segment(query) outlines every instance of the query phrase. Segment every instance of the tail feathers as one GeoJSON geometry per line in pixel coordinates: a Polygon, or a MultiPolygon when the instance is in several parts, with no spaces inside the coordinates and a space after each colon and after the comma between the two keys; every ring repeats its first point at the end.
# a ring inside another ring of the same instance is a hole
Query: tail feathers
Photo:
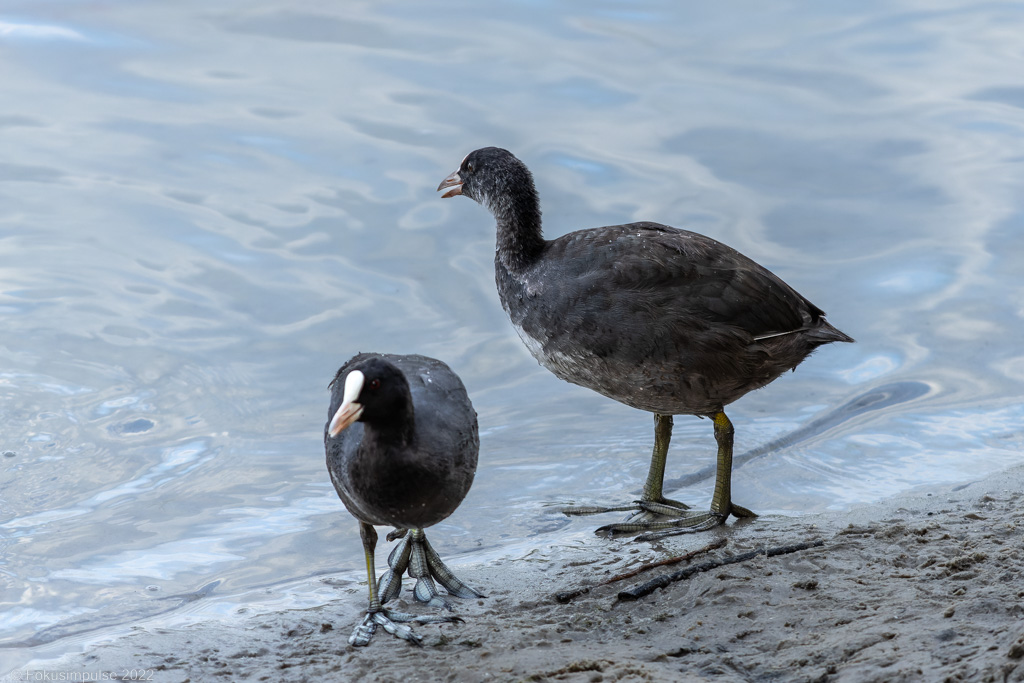
{"type": "Polygon", "coordinates": [[[766,334],[755,337],[755,341],[760,341],[792,335],[799,335],[803,339],[815,345],[837,342],[856,342],[853,338],[834,327],[823,318],[819,318],[814,326],[783,332],[778,332],[766,334]]]}
{"type": "Polygon", "coordinates": [[[855,340],[829,323],[822,317],[819,325],[811,329],[806,332],[807,336],[814,341],[822,344],[834,342],[844,342],[853,343],[855,340]]]}

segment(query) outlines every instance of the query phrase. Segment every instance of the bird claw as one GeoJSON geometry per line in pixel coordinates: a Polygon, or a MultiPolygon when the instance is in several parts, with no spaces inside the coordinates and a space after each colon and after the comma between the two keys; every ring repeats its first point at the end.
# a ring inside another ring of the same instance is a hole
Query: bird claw
{"type": "Polygon", "coordinates": [[[462,623],[463,618],[452,615],[416,615],[385,609],[379,606],[397,597],[401,591],[403,575],[407,572],[417,581],[413,592],[416,600],[451,611],[454,607],[447,597],[439,593],[433,581],[440,583],[451,596],[463,598],[486,597],[459,580],[443,562],[428,542],[421,529],[395,531],[403,540],[389,553],[388,568],[381,576],[377,584],[376,598],[371,594],[371,607],[348,639],[349,644],[359,647],[368,645],[379,626],[389,633],[415,645],[422,645],[422,638],[407,623],[429,624],[462,623]]]}
{"type": "Polygon", "coordinates": [[[413,591],[415,599],[426,604],[452,611],[454,608],[453,604],[438,592],[430,576],[418,577],[413,591]]]}
{"type": "Polygon", "coordinates": [[[752,511],[744,507],[732,504],[730,506],[730,514],[738,518],[755,518],[759,516],[752,511]]]}
{"type": "Polygon", "coordinates": [[[568,516],[580,516],[613,512],[632,512],[631,518],[647,512],[657,515],[671,517],[678,517],[681,511],[689,510],[690,506],[682,502],[662,497],[657,500],[638,500],[631,503],[617,506],[572,506],[564,507],[559,511],[568,516]]]}
{"type": "Polygon", "coordinates": [[[726,513],[712,511],[700,512],[690,511],[687,506],[680,507],[679,502],[665,499],[659,501],[635,501],[638,508],[625,521],[602,526],[595,531],[596,534],[611,537],[624,534],[643,532],[633,540],[638,541],[652,541],[676,535],[706,531],[725,523],[730,515],[740,518],[756,517],[757,515],[749,510],[740,506],[730,504],[726,513]]]}
{"type": "Polygon", "coordinates": [[[421,645],[422,637],[410,627],[401,622],[411,620],[403,618],[409,615],[383,610],[368,612],[367,613],[348,639],[349,644],[357,647],[368,646],[379,625],[392,635],[416,645],[421,645]]]}
{"type": "Polygon", "coordinates": [[[482,598],[487,596],[472,588],[463,582],[451,572],[424,536],[422,545],[426,555],[426,563],[434,580],[441,584],[450,595],[463,599],[482,598]]]}
{"type": "Polygon", "coordinates": [[[404,623],[413,622],[420,624],[455,623],[463,623],[464,619],[455,615],[419,615],[396,611],[397,610],[384,610],[392,621],[404,623]]]}
{"type": "Polygon", "coordinates": [[[383,627],[385,631],[395,636],[418,646],[422,645],[423,637],[418,634],[409,626],[396,620],[390,619],[379,611],[373,615],[373,621],[383,627]]]}
{"type": "Polygon", "coordinates": [[[419,601],[450,610],[454,607],[446,597],[438,593],[434,581],[442,585],[450,596],[461,598],[481,598],[486,596],[458,579],[444,563],[430,544],[422,530],[414,530],[410,535],[404,537],[401,543],[393,549],[388,558],[389,570],[382,575],[378,587],[378,592],[381,602],[386,603],[400,594],[402,577],[406,572],[417,580],[414,589],[414,597],[419,601]]]}
{"type": "Polygon", "coordinates": [[[709,511],[710,512],[694,513],[673,522],[666,522],[664,526],[648,527],[646,531],[636,537],[634,541],[641,542],[657,540],[672,536],[705,531],[724,524],[729,516],[709,511]]]}
{"type": "Polygon", "coordinates": [[[690,509],[689,506],[681,502],[668,499],[663,499],[658,501],[644,500],[635,501],[635,505],[639,508],[638,512],[633,514],[636,516],[645,512],[657,516],[673,518],[681,516],[681,513],[690,509]]]}
{"type": "Polygon", "coordinates": [[[387,569],[381,576],[378,582],[378,588],[377,593],[382,604],[388,602],[398,596],[401,590],[401,575],[396,573],[391,569],[387,569]]]}
{"type": "Polygon", "coordinates": [[[366,646],[369,644],[376,630],[377,625],[371,613],[367,613],[353,631],[348,640],[349,644],[357,647],[366,646]]]}
{"type": "Polygon", "coordinates": [[[379,626],[392,635],[418,646],[422,645],[423,637],[406,624],[412,623],[425,624],[460,623],[464,621],[461,617],[450,615],[417,615],[391,610],[382,609],[366,613],[361,622],[354,630],[348,640],[349,644],[358,647],[368,645],[379,626]]]}
{"type": "Polygon", "coordinates": [[[624,505],[622,506],[569,506],[561,508],[560,512],[567,516],[582,516],[612,512],[619,512],[632,511],[636,510],[636,505],[624,505]]]}

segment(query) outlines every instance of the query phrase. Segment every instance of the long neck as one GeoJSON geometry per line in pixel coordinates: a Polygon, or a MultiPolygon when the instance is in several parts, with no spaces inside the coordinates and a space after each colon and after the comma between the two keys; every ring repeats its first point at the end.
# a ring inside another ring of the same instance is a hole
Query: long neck
{"type": "Polygon", "coordinates": [[[541,229],[541,215],[537,193],[531,181],[517,192],[503,195],[488,202],[488,206],[497,221],[497,256],[509,271],[516,273],[526,269],[540,254],[545,244],[541,229]]]}

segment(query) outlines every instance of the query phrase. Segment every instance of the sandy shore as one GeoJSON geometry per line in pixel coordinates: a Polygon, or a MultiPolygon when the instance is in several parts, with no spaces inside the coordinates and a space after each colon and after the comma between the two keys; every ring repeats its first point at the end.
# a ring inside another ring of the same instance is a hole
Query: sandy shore
{"type": "MultiPolygon", "coordinates": [[[[576,557],[542,546],[527,559],[480,565],[452,565],[464,579],[488,594],[488,599],[459,602],[463,624],[417,627],[426,645],[419,649],[379,631],[368,648],[350,648],[346,639],[365,606],[363,590],[349,591],[324,606],[252,617],[238,626],[214,622],[181,629],[138,633],[56,661],[34,662],[27,670],[91,673],[147,670],[154,681],[260,680],[495,681],[1024,681],[1024,577],[1021,498],[1024,467],[983,481],[837,514],[790,518],[766,516],[712,532],[649,543],[593,538],[576,557]],[[693,575],[632,602],[618,599],[618,593],[660,575],[752,550],[816,540],[824,545],[773,557],[760,556],[693,575]],[[721,539],[725,545],[688,561],[645,571],[633,578],[598,587],[564,605],[553,598],[558,592],[599,582],[647,563],[685,554],[721,539]]],[[[421,606],[399,599],[398,608],[423,612],[421,606]]]]}

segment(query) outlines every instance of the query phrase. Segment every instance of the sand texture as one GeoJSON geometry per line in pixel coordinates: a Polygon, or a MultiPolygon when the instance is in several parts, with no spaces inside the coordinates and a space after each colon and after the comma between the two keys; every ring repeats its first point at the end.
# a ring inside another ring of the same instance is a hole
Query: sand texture
{"type": "MultiPolygon", "coordinates": [[[[462,624],[417,626],[425,641],[419,649],[379,630],[369,648],[351,648],[346,639],[365,607],[365,589],[340,591],[338,599],[316,608],[258,615],[240,625],[206,622],[179,629],[155,629],[93,645],[83,653],[48,662],[35,662],[27,669],[91,673],[147,669],[155,681],[262,680],[469,681],[1024,681],[1024,586],[1020,502],[1024,470],[1017,469],[984,481],[841,513],[799,517],[764,516],[710,532],[649,543],[593,537],[582,551],[567,554],[556,546],[540,547],[526,558],[473,565],[451,563],[463,579],[487,593],[487,599],[458,602],[462,624]],[[619,598],[619,593],[662,575],[755,550],[818,541],[824,545],[770,557],[761,554],[745,561],[700,571],[631,602],[619,598]],[[655,568],[607,585],[595,584],[643,565],[700,549],[711,544],[719,546],[672,565],[655,568]],[[583,586],[593,588],[567,603],[557,602],[555,594],[583,586]]],[[[410,600],[411,580],[396,605],[407,611],[431,612],[410,600]]]]}

